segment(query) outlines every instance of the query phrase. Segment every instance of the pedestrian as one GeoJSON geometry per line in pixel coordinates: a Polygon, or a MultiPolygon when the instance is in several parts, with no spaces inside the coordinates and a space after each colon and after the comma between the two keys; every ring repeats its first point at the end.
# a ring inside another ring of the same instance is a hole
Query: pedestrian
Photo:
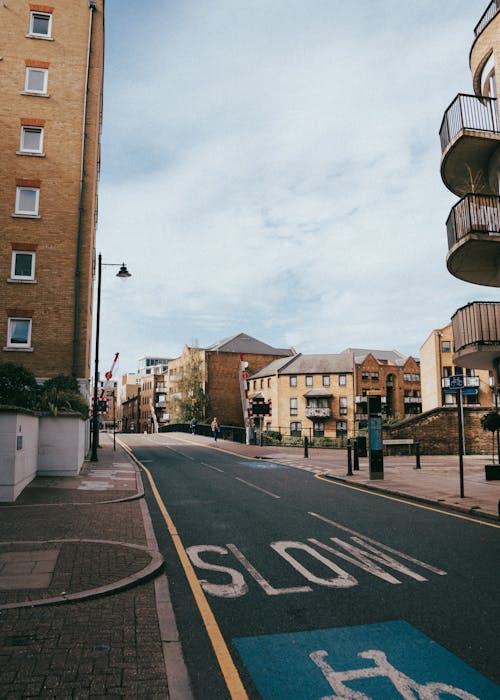
{"type": "Polygon", "coordinates": [[[192,435],[196,434],[196,427],[197,423],[195,418],[193,417],[190,423],[190,427],[192,435]]]}
{"type": "Polygon", "coordinates": [[[215,416],[211,424],[211,428],[215,443],[216,442],[217,442],[219,431],[220,433],[220,425],[217,418],[215,416]]]}

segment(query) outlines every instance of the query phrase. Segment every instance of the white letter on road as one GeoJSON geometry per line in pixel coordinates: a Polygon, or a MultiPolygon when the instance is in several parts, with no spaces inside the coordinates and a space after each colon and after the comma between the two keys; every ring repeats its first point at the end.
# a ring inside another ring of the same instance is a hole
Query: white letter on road
{"type": "Polygon", "coordinates": [[[357,579],[352,576],[328,559],[308,545],[300,542],[289,541],[271,542],[271,547],[276,551],[298,571],[308,580],[319,585],[338,588],[346,588],[354,586],[358,584],[357,579]],[[315,575],[306,568],[286,550],[297,549],[305,552],[315,559],[323,563],[326,567],[335,572],[337,576],[333,578],[321,578],[315,575]]]}
{"type": "Polygon", "coordinates": [[[221,584],[210,583],[203,579],[198,580],[204,591],[212,595],[225,598],[235,598],[245,595],[248,591],[248,587],[241,573],[231,568],[213,564],[203,561],[200,556],[200,552],[212,552],[225,555],[229,553],[224,547],[206,545],[187,547],[186,551],[191,560],[193,566],[205,570],[223,572],[229,574],[233,583],[221,584]]]}

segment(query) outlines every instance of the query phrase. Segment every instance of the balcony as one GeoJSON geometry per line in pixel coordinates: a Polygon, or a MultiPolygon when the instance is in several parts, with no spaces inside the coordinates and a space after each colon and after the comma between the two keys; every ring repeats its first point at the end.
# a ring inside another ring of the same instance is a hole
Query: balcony
{"type": "Polygon", "coordinates": [[[476,26],[474,29],[474,36],[477,37],[489,23],[500,9],[500,0],[492,0],[476,26]]]}
{"type": "Polygon", "coordinates": [[[452,326],[454,339],[455,351],[453,362],[462,367],[478,369],[491,369],[500,358],[500,302],[472,302],[456,311],[452,318],[452,326]]]}
{"type": "Polygon", "coordinates": [[[305,407],[305,414],[307,418],[327,418],[331,417],[331,409],[323,407],[305,407]]]}
{"type": "Polygon", "coordinates": [[[461,196],[473,192],[496,193],[490,189],[488,182],[488,165],[491,157],[500,144],[500,122],[496,98],[477,97],[473,95],[459,94],[445,112],[440,129],[440,136],[442,153],[441,166],[441,176],[444,183],[454,194],[461,196]]]}
{"type": "Polygon", "coordinates": [[[404,403],[407,404],[421,404],[422,402],[422,398],[420,397],[404,397],[404,403]]]}
{"type": "Polygon", "coordinates": [[[453,207],[446,223],[447,229],[449,251],[447,257],[447,266],[450,273],[459,279],[477,284],[499,287],[500,281],[500,197],[493,195],[481,195],[469,194],[464,197],[453,207]]]}
{"type": "MultiPolygon", "coordinates": [[[[465,388],[479,388],[480,384],[480,377],[470,377],[466,376],[464,379],[464,384],[465,388]]],[[[450,377],[445,377],[441,379],[442,389],[450,389],[450,377]]]]}

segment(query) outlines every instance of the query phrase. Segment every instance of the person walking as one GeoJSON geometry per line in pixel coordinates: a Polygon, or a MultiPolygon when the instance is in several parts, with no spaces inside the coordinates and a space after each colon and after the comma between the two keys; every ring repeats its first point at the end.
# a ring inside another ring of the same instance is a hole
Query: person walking
{"type": "Polygon", "coordinates": [[[191,432],[193,435],[196,434],[196,429],[197,423],[195,418],[193,417],[190,423],[190,428],[191,432]]]}
{"type": "Polygon", "coordinates": [[[220,433],[220,425],[217,418],[215,416],[211,424],[211,428],[215,443],[216,442],[217,442],[219,431],[220,433]]]}

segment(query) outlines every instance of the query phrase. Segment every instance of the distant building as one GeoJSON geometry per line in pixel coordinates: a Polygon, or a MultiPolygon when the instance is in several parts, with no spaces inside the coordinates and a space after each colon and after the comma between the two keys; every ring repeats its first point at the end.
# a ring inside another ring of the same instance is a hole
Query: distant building
{"type": "Polygon", "coordinates": [[[402,418],[422,412],[422,405],[420,370],[418,361],[411,356],[406,356],[395,350],[387,351],[370,349],[348,348],[343,352],[352,355],[354,366],[354,382],[356,409],[355,418],[358,429],[367,427],[368,413],[368,392],[373,391],[380,392],[382,399],[382,407],[383,415],[387,418],[402,418]]]}
{"type": "Polygon", "coordinates": [[[465,376],[465,388],[463,392],[463,402],[465,406],[481,406],[491,408],[494,402],[493,395],[493,384],[492,372],[487,370],[476,370],[472,368],[464,368],[454,364],[454,345],[452,324],[448,323],[445,327],[433,330],[420,349],[420,358],[422,393],[422,407],[424,412],[443,406],[451,406],[456,405],[456,393],[450,386],[450,377],[458,374],[465,376]]]}
{"type": "MultiPolygon", "coordinates": [[[[272,415],[262,417],[262,428],[268,431],[272,430],[294,437],[330,437],[335,438],[350,437],[354,435],[354,408],[353,359],[352,353],[340,354],[300,354],[275,360],[250,376],[248,382],[248,401],[263,401],[272,405],[272,415]]],[[[258,428],[261,419],[256,417],[254,421],[258,428]]]]}
{"type": "Polygon", "coordinates": [[[169,359],[166,358],[152,357],[149,356],[138,359],[138,365],[137,374],[142,375],[158,374],[162,374],[168,371],[168,367],[169,359]]]}
{"type": "Polygon", "coordinates": [[[89,395],[93,278],[94,274],[104,53],[104,1],[76,2],[72,0],[57,0],[56,7],[17,2],[0,4],[0,23],[2,27],[2,98],[0,102],[0,125],[2,136],[0,154],[0,349],[2,362],[12,361],[25,365],[41,380],[62,374],[76,376],[83,394],[89,395]]]}
{"type": "Polygon", "coordinates": [[[240,364],[242,360],[248,363],[248,374],[255,372],[272,360],[295,355],[293,348],[275,348],[244,333],[239,333],[205,348],[185,346],[180,357],[169,361],[166,400],[170,422],[187,421],[194,416],[198,422],[209,422],[212,417],[217,417],[221,424],[239,426],[243,425],[243,413],[240,380],[240,364]]]}

